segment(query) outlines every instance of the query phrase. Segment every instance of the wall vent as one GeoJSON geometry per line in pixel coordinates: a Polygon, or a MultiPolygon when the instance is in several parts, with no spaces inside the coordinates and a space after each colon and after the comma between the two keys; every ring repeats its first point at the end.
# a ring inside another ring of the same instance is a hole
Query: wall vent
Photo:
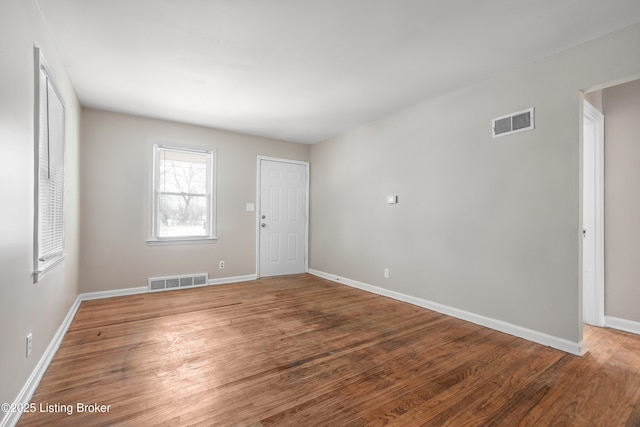
{"type": "Polygon", "coordinates": [[[148,279],[148,285],[149,291],[155,291],[166,290],[189,287],[194,287],[207,285],[208,279],[208,273],[202,273],[198,274],[195,274],[176,276],[156,277],[148,279]]]}
{"type": "Polygon", "coordinates": [[[520,132],[534,129],[534,107],[528,109],[512,113],[492,120],[492,134],[494,138],[520,132]]]}

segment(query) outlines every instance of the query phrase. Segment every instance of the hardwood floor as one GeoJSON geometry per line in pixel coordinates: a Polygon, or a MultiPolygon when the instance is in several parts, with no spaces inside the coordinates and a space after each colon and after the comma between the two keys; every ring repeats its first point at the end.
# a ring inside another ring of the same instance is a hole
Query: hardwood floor
{"type": "Polygon", "coordinates": [[[559,425],[594,426],[640,426],[640,336],[609,330],[585,328],[585,336],[591,352],[582,358],[394,300],[343,286],[306,274],[235,284],[83,302],[32,400],[38,410],[24,414],[18,425],[100,426],[105,425],[150,426],[218,425],[225,426],[440,426],[536,426],[559,425]],[[103,413],[78,412],[78,403],[105,405],[103,413]]]}

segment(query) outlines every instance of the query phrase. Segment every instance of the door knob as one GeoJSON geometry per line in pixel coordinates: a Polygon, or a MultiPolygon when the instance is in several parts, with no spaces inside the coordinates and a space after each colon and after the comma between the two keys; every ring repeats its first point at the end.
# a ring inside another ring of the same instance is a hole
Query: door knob
{"type": "Polygon", "coordinates": [[[261,216],[262,219],[266,219],[266,216],[264,215],[261,216]]]}
{"type": "Polygon", "coordinates": [[[266,227],[266,224],[265,223],[261,223],[261,227],[264,227],[262,228],[266,227]]]}

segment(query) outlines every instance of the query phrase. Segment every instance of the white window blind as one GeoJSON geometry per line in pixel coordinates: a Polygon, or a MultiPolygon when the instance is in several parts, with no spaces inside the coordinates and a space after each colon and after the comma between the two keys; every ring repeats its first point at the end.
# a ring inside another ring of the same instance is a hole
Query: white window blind
{"type": "Polygon", "coordinates": [[[64,114],[64,106],[52,80],[50,74],[37,47],[35,56],[37,76],[35,96],[36,116],[35,184],[35,230],[34,234],[35,262],[35,269],[34,280],[37,281],[46,272],[63,260],[64,250],[64,114]]]}
{"type": "Polygon", "coordinates": [[[215,152],[208,150],[196,150],[155,145],[154,149],[153,174],[153,204],[152,235],[150,241],[202,241],[215,239],[214,214],[214,174],[215,152]]]}

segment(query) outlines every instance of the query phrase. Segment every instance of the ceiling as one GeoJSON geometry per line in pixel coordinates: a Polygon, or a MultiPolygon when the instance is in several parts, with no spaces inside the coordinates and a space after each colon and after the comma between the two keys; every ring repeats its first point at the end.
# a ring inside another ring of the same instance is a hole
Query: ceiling
{"type": "Polygon", "coordinates": [[[303,143],[318,142],[380,117],[459,88],[490,78],[504,69],[526,64],[640,21],[640,0],[190,0],[36,0],[56,43],[82,106],[183,122],[303,143]]]}

